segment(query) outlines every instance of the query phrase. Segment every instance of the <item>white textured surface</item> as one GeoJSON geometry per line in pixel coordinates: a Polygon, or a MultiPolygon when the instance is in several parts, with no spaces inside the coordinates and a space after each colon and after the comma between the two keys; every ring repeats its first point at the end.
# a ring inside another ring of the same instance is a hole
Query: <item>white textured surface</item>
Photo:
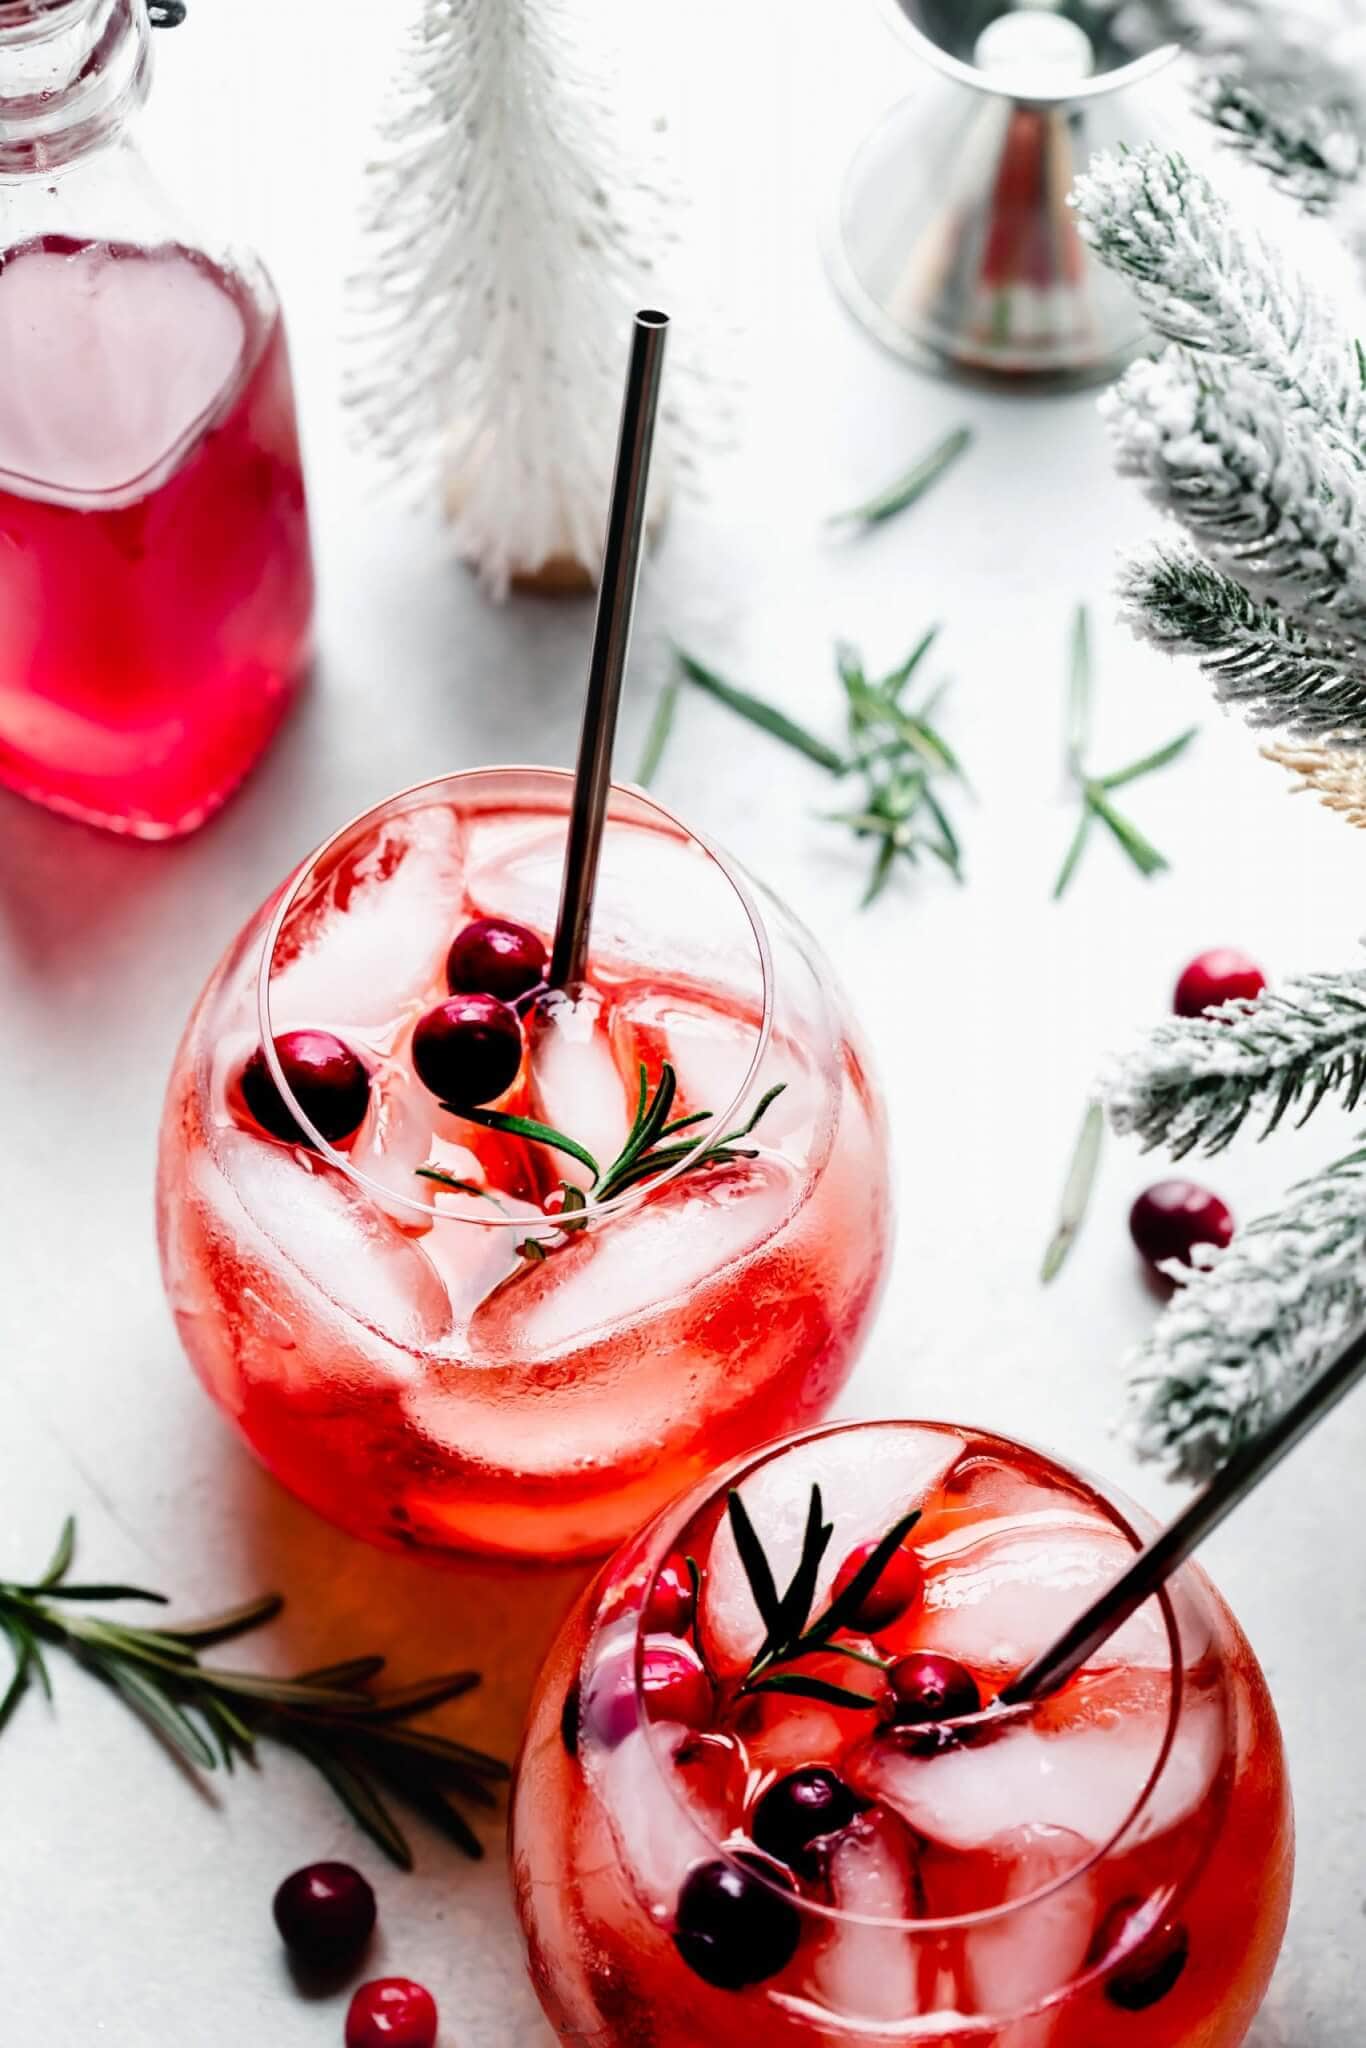
{"type": "MultiPolygon", "coordinates": [[[[1112,1441],[1123,1354],[1155,1310],[1128,1248],[1123,1214],[1150,1169],[1112,1146],[1088,1233],[1058,1287],[1041,1293],[1034,1278],[1088,1079],[1103,1051],[1161,1010],[1179,965],[1207,943],[1245,943],[1275,971],[1352,959],[1366,842],[1285,789],[1242,732],[1210,713],[1197,683],[1101,626],[1100,754],[1123,761],[1200,713],[1205,731],[1189,762],[1132,792],[1133,813],[1175,860],[1174,875],[1146,886],[1101,842],[1062,909],[1047,900],[1070,826],[1058,770],[1063,643],[1072,603],[1086,595],[1106,621],[1114,550],[1147,524],[1133,491],[1113,479],[1089,400],[1013,405],[916,380],[849,328],[825,289],[815,252],[814,197],[865,117],[909,82],[909,60],[860,9],[758,11],[703,1],[671,19],[682,132],[740,327],[737,357],[750,377],[742,460],[708,472],[709,505],[680,507],[651,579],[621,759],[633,761],[668,631],[818,722],[836,709],[828,643],[846,633],[889,662],[937,615],[957,687],[951,721],[981,798],[965,824],[972,884],[961,894],[933,877],[857,917],[858,870],[812,813],[826,798],[818,776],[700,700],[687,704],[658,789],[797,902],[853,987],[883,1070],[900,1154],[901,1236],[896,1278],[846,1410],[968,1417],[1041,1438],[1163,1506],[1163,1489],[1112,1441]],[[919,511],[851,548],[824,545],[818,522],[962,417],[980,427],[979,447],[919,511]]],[[[80,1512],[88,1564],[167,1585],[192,1609],[278,1584],[292,1608],[256,1653],[283,1666],[383,1645],[403,1673],[475,1658],[491,1684],[458,1723],[509,1748],[535,1660],[569,1587],[544,1581],[494,1587],[373,1555],[326,1531],[259,1474],[209,1408],[180,1359],[157,1283],[149,1207],[161,1086],[189,1003],[220,946],[290,863],[350,811],[429,771],[501,758],[570,758],[589,611],[531,602],[496,612],[346,454],[336,397],[340,277],[354,260],[352,180],[367,112],[399,9],[315,0],[198,0],[190,26],[164,41],[151,132],[189,200],[219,200],[268,253],[287,299],[302,390],[323,581],[320,684],[267,765],[217,826],[172,851],[120,846],[1,799],[0,1571],[37,1564],[67,1507],[80,1512]]],[[[340,2041],[342,2001],[305,2002],[292,1989],[269,1923],[269,1895],[283,1872],[319,1854],[355,1854],[379,1880],[385,1936],[375,1962],[427,1980],[445,2012],[443,2048],[545,2048],[509,1919],[498,1853],[478,1873],[425,1837],[417,1876],[392,1875],[359,1843],[310,1774],[285,1758],[203,1799],[101,1689],[64,1667],[55,1714],[31,1699],[0,1741],[0,2039],[129,2048],[325,2048],[340,2041]]],[[[1211,1561],[1264,1658],[1289,1736],[1303,1837],[1299,1888],[1287,1955],[1255,2048],[1357,2048],[1366,2028],[1361,1952],[1366,1760],[1355,1722],[1366,1676],[1360,1481],[1366,1414],[1358,1401],[1212,1546],[1211,1561]]],[[[1327,1112],[1308,1132],[1224,1160],[1209,1176],[1245,1214],[1340,1143],[1327,1112]]]]}

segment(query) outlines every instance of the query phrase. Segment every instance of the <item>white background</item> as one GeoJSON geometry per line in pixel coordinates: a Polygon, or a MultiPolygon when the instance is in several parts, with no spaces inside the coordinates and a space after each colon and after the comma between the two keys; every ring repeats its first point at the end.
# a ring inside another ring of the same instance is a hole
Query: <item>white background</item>
{"type": "MultiPolygon", "coordinates": [[[[833,303],[820,269],[815,225],[840,160],[870,115],[911,86],[912,60],[863,5],[737,9],[702,0],[660,19],[709,250],[741,335],[720,368],[748,379],[741,448],[678,513],[650,577],[620,759],[634,760],[670,633],[817,723],[837,718],[829,644],[847,634],[889,665],[935,617],[956,688],[948,721],[980,796],[966,823],[970,886],[930,876],[856,915],[863,862],[811,814],[827,798],[818,775],[700,699],[686,704],[658,791],[753,865],[813,924],[854,992],[882,1069],[898,1148],[901,1248],[881,1322],[843,1402],[847,1412],[965,1417],[1044,1439],[1164,1508],[1175,1501],[1116,1441],[1125,1354],[1156,1312],[1124,1231],[1127,1205],[1155,1168],[1112,1143],[1087,1235],[1059,1285],[1044,1293],[1035,1276],[1089,1080],[1102,1056],[1162,1012],[1183,961],[1214,942],[1244,943],[1275,973],[1354,960],[1363,842],[1286,785],[1201,688],[1110,624],[1114,554],[1151,525],[1132,488],[1115,479],[1090,399],[1014,403],[930,384],[883,357],[833,303]],[[1101,765],[1117,765],[1200,717],[1204,732],[1187,762],[1131,792],[1133,814],[1174,860],[1172,876],[1144,885],[1109,843],[1095,842],[1069,901],[1048,901],[1072,819],[1059,768],[1064,637],[1080,597],[1099,611],[1101,765]],[[917,512],[852,548],[822,542],[819,520],[964,418],[979,428],[977,449],[917,512]]],[[[127,847],[0,798],[0,1103],[0,1572],[36,1567],[71,1508],[91,1571],[150,1579],[193,1611],[275,1584],[291,1608],[253,1654],[275,1669],[385,1647],[401,1676],[470,1659],[489,1674],[486,1690],[452,1724],[510,1752],[532,1672],[569,1583],[487,1581],[382,1558],[330,1532],[262,1477],[207,1404],[180,1357],[158,1285],[150,1217],[154,1139],[163,1082],[188,1005],[222,945],[284,870],[343,818],[409,780],[481,761],[571,757],[590,610],[527,600],[496,611],[347,449],[338,397],[343,277],[356,265],[356,177],[402,9],[375,0],[196,0],[191,25],[164,39],[149,133],[163,171],[267,254],[288,306],[304,415],[323,591],[319,683],[272,756],[219,823],[176,849],[127,847]]],[[[353,1855],[380,1884],[384,1934],[373,1964],[425,1979],[442,2003],[444,2048],[546,2048],[510,1921],[496,1828],[480,1871],[420,1831],[417,1875],[388,1872],[302,1765],[271,1754],[261,1775],[200,1793],[99,1686],[64,1667],[55,1711],[30,1698],[0,1742],[0,2043],[123,2048],[319,2048],[340,2042],[343,2000],[303,2001],[292,1987],[268,1917],[274,1884],[306,1859],[353,1855]]],[[[1358,1402],[1298,1456],[1211,1548],[1209,1559],[1263,1656],[1288,1736],[1303,1840],[1294,1922],[1256,2048],[1354,2048],[1363,2037],[1366,1607],[1359,1481],[1366,1415],[1358,1402]]],[[[1343,1127],[1326,1111],[1309,1131],[1222,1160],[1210,1176],[1244,1217],[1342,1145],[1343,1127]]]]}

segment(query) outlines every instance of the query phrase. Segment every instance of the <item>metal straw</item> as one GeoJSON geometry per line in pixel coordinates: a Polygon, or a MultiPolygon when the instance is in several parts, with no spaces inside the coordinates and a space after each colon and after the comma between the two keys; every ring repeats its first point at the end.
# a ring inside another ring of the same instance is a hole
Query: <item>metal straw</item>
{"type": "Polygon", "coordinates": [[[1132,1563],[1000,1696],[1001,1704],[1012,1705],[1044,1697],[1065,1683],[1138,1609],[1310,1431],[1336,1406],[1366,1373],[1366,1323],[1356,1331],[1309,1387],[1257,1437],[1234,1453],[1217,1475],[1177,1518],[1142,1550],[1132,1563]]]}
{"type": "Polygon", "coordinates": [[[634,319],[583,724],[577,761],[559,911],[549,973],[550,985],[562,989],[583,979],[610,786],[612,754],[638,580],[648,475],[669,316],[644,309],[634,319]]]}

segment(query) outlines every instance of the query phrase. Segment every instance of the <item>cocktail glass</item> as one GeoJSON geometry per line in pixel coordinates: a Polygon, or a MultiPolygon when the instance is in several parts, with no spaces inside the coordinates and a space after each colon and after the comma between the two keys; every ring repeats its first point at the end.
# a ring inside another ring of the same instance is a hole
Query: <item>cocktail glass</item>
{"type": "Polygon", "coordinates": [[[340,1526],[387,1546],[532,1560],[601,1555],[699,1475],[775,1434],[823,1415],[848,1375],[878,1299],[892,1220],[882,1108],[846,1005],[815,942],[776,900],[649,798],[621,788],[611,796],[585,992],[521,1000],[527,1050],[515,1080],[489,1110],[449,1113],[413,1070],[414,1027],[448,995],[447,949],[471,919],[509,919],[545,943],[555,917],[572,779],[560,770],[477,770],[421,785],[366,814],[329,840],[250,921],[213,974],[186,1031],[170,1083],[159,1154],[159,1223],[165,1282],[184,1344],[204,1383],[266,1465],[294,1492],[340,1526]],[[276,1043],[299,1031],[329,1035],[363,1068],[363,1121],[333,1143],[296,1096],[276,1043]],[[580,1158],[496,1125],[515,1112],[567,1134],[603,1168],[627,1140],[642,1080],[652,1104],[667,1061],[678,1078],[662,1160],[602,1200],[580,1158]],[[276,1136],[260,1122],[262,1090],[273,1101],[276,1136]],[[721,1162],[702,1156],[737,1132],[721,1162]]]}
{"type": "Polygon", "coordinates": [[[606,2048],[799,2048],[1233,2048],[1244,2040],[1272,1972],[1289,1906],[1293,1834],[1280,1734],[1262,1674],[1230,1611],[1203,1573],[1189,1566],[1062,1690],[1034,1707],[992,1709],[996,1695],[1122,1565],[1150,1527],[1141,1513],[1043,1454],[978,1430],[904,1422],[832,1426],[777,1445],[693,1489],[606,1566],[566,1624],[539,1683],[519,1768],[512,1824],[513,1879],[538,1993],[562,2042],[606,2048]],[[780,1599],[816,1544],[819,1564],[778,1615],[727,1507],[736,1488],[780,1599]],[[852,1576],[878,1541],[913,1511],[920,1514],[860,1596],[852,1576]],[[821,1626],[842,1595],[845,1627],[821,1626]]]}

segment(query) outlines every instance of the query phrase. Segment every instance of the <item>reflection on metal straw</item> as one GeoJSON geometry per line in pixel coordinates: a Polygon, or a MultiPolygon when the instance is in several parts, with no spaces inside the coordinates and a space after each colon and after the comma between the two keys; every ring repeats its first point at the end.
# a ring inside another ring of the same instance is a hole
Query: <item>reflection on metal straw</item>
{"type": "Polygon", "coordinates": [[[552,987],[567,988],[583,979],[610,784],[612,754],[638,580],[649,466],[668,325],[667,314],[646,310],[636,314],[623,405],[586,702],[576,770],[562,888],[549,977],[552,987]]]}
{"type": "Polygon", "coordinates": [[[1000,1704],[1013,1705],[1041,1698],[1061,1687],[1140,1607],[1366,1373],[1366,1328],[1364,1324],[1285,1412],[1255,1439],[1240,1449],[1189,1506],[1140,1553],[1134,1561],[1000,1696],[1000,1704]]]}

